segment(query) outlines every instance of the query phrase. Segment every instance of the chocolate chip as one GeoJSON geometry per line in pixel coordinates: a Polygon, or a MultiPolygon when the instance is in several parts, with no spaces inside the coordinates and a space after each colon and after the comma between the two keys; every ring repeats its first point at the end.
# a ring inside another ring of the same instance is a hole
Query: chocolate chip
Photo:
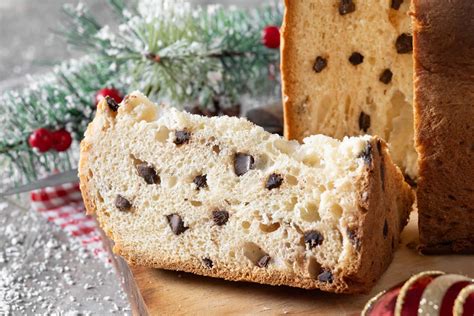
{"type": "Polygon", "coordinates": [[[384,238],[386,238],[388,234],[388,224],[387,220],[385,220],[383,228],[383,234],[384,238]]]}
{"type": "Polygon", "coordinates": [[[131,202],[127,200],[127,199],[120,195],[117,195],[115,201],[115,207],[121,211],[128,211],[130,210],[132,206],[131,202]]]}
{"type": "Polygon", "coordinates": [[[207,258],[203,258],[202,260],[205,266],[210,269],[213,267],[213,261],[211,259],[207,258]]]}
{"type": "Polygon", "coordinates": [[[175,134],[175,138],[174,143],[177,145],[181,145],[189,142],[191,134],[190,132],[186,130],[181,130],[183,131],[176,131],[175,134]]]}
{"type": "Polygon", "coordinates": [[[357,52],[353,52],[349,58],[350,63],[355,66],[361,64],[363,62],[364,58],[365,57],[361,54],[357,52]]]}
{"type": "Polygon", "coordinates": [[[198,175],[193,179],[193,183],[196,185],[196,189],[198,190],[202,188],[206,188],[208,187],[207,182],[207,175],[198,175]]]}
{"type": "Polygon", "coordinates": [[[215,224],[219,226],[226,224],[229,218],[229,213],[225,210],[215,210],[213,211],[212,212],[212,218],[215,224]]]}
{"type": "Polygon", "coordinates": [[[311,249],[319,245],[321,245],[324,240],[324,239],[323,235],[319,232],[315,230],[311,230],[311,231],[304,232],[304,242],[308,244],[309,248],[310,249],[311,249]]]}
{"type": "Polygon", "coordinates": [[[396,43],[396,49],[399,54],[404,54],[411,53],[413,50],[412,35],[411,35],[407,33],[403,33],[397,38],[396,43]]]}
{"type": "Polygon", "coordinates": [[[360,240],[357,234],[356,230],[348,229],[347,230],[347,234],[351,243],[355,246],[356,250],[359,250],[360,248],[360,240]]]}
{"type": "Polygon", "coordinates": [[[172,231],[175,235],[179,235],[189,229],[189,227],[185,227],[182,218],[177,214],[171,214],[166,216],[167,219],[170,227],[172,231]]]}
{"type": "Polygon", "coordinates": [[[318,279],[321,283],[322,282],[332,283],[333,281],[333,277],[332,273],[328,270],[324,270],[318,275],[318,279]]]}
{"type": "Polygon", "coordinates": [[[383,154],[382,151],[382,142],[380,139],[378,140],[376,146],[377,144],[377,149],[380,156],[384,155],[383,154]]]}
{"type": "Polygon", "coordinates": [[[220,155],[219,154],[221,150],[219,146],[220,145],[214,145],[212,146],[212,150],[216,155],[220,155]]]}
{"type": "Polygon", "coordinates": [[[119,107],[119,105],[114,99],[109,96],[106,96],[105,99],[109,108],[114,112],[117,112],[119,107]]]}
{"type": "Polygon", "coordinates": [[[271,259],[272,258],[268,255],[263,255],[257,262],[257,266],[261,268],[266,268],[268,265],[271,259]]]}
{"type": "Polygon", "coordinates": [[[392,0],[391,4],[391,8],[396,10],[400,10],[399,9],[401,5],[404,1],[405,0],[392,0]]]}
{"type": "Polygon", "coordinates": [[[390,69],[385,69],[381,74],[379,78],[379,81],[385,84],[389,84],[391,82],[393,75],[393,74],[390,69]]]}
{"type": "Polygon", "coordinates": [[[371,119],[370,115],[366,114],[365,112],[361,111],[359,118],[359,127],[361,131],[367,132],[370,127],[371,123],[371,119]]]}
{"type": "Polygon", "coordinates": [[[417,186],[417,185],[416,181],[409,176],[410,175],[405,174],[404,177],[405,178],[405,182],[407,182],[412,188],[416,188],[417,186]]]}
{"type": "Polygon", "coordinates": [[[366,147],[362,153],[360,154],[359,154],[358,158],[360,158],[364,159],[365,163],[369,165],[371,164],[372,160],[372,146],[370,142],[368,142],[366,147]]]}
{"type": "Polygon", "coordinates": [[[255,161],[253,157],[251,155],[243,153],[236,153],[234,157],[234,169],[235,173],[237,176],[241,176],[248,172],[250,170],[254,168],[255,161]]]}
{"type": "Polygon", "coordinates": [[[339,11],[340,15],[343,15],[351,13],[355,11],[355,5],[353,2],[353,0],[341,0],[339,6],[339,11]]]}
{"type": "Polygon", "coordinates": [[[313,67],[313,69],[316,73],[320,73],[323,69],[327,67],[327,59],[320,56],[318,56],[315,61],[313,67]]]}
{"type": "Polygon", "coordinates": [[[147,184],[159,184],[161,181],[155,169],[151,166],[146,163],[140,163],[136,165],[137,172],[139,176],[143,178],[147,184]]]}
{"type": "Polygon", "coordinates": [[[280,174],[276,174],[274,173],[270,175],[267,180],[265,186],[266,189],[271,190],[280,187],[283,182],[283,178],[280,174]]]}

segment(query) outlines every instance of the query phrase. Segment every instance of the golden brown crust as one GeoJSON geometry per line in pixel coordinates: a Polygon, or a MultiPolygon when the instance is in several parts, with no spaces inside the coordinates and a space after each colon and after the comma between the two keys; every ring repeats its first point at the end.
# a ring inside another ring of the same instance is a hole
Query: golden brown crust
{"type": "Polygon", "coordinates": [[[401,173],[393,164],[389,155],[386,142],[376,137],[371,143],[371,157],[365,177],[361,182],[359,203],[360,207],[359,229],[355,236],[360,239],[360,248],[358,265],[352,269],[347,271],[345,278],[349,286],[359,285],[367,289],[371,288],[386,269],[392,260],[394,250],[399,243],[401,232],[408,221],[409,215],[414,199],[414,195],[408,184],[403,181],[401,173]],[[398,199],[393,203],[397,192],[401,192],[398,199]]]}
{"type": "MultiPolygon", "coordinates": [[[[86,211],[88,215],[92,215],[96,214],[96,206],[94,200],[90,195],[91,190],[90,185],[90,178],[91,176],[88,172],[88,156],[92,146],[85,138],[80,145],[80,158],[78,166],[78,174],[80,182],[80,188],[86,211]]],[[[106,109],[106,102],[104,98],[97,106],[97,110],[96,117],[102,112],[106,109]]],[[[94,121],[88,125],[86,133],[92,133],[94,121]]]]}
{"type": "Polygon", "coordinates": [[[79,170],[80,188],[87,215],[91,215],[95,214],[96,206],[93,200],[90,196],[89,192],[91,192],[89,185],[89,177],[82,173],[81,174],[81,170],[84,170],[86,167],[88,151],[89,151],[89,144],[83,141],[81,144],[81,157],[79,163],[79,170]]]}
{"type": "Polygon", "coordinates": [[[416,145],[419,156],[419,165],[420,177],[418,183],[417,198],[421,249],[423,253],[474,253],[474,79],[474,37],[472,33],[474,26],[474,2],[463,0],[444,1],[426,0],[415,0],[413,4],[415,78],[415,115],[416,145]]]}
{"type": "Polygon", "coordinates": [[[339,293],[361,293],[366,292],[366,288],[358,288],[354,287],[350,288],[343,284],[329,283],[321,282],[315,279],[302,278],[291,274],[285,274],[279,271],[255,268],[254,270],[238,271],[229,268],[223,265],[209,269],[198,259],[183,262],[168,258],[162,258],[158,259],[153,257],[149,258],[144,254],[136,254],[129,250],[116,245],[114,248],[114,252],[124,257],[129,264],[133,265],[188,272],[200,275],[225,279],[231,281],[246,281],[264,284],[275,285],[282,285],[307,289],[320,289],[324,291],[339,293]]]}
{"type": "MultiPolygon", "coordinates": [[[[296,82],[292,69],[289,65],[289,63],[281,63],[281,72],[282,82],[286,82],[282,86],[282,90],[284,113],[284,136],[288,139],[295,139],[301,141],[304,137],[302,131],[298,126],[305,126],[301,121],[301,117],[297,115],[296,106],[295,101],[287,96],[295,94],[291,93],[296,82]]],[[[296,18],[292,16],[291,4],[292,0],[285,0],[285,11],[283,23],[281,29],[281,56],[282,60],[286,59],[290,61],[293,57],[293,53],[296,49],[293,49],[294,44],[292,40],[294,38],[289,34],[293,33],[291,20],[296,18]]],[[[300,105],[302,112],[303,110],[302,105],[300,105]]]]}

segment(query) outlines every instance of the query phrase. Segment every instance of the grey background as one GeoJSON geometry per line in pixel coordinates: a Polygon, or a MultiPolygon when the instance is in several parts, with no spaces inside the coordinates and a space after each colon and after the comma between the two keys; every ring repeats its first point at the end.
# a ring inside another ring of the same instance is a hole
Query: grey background
{"type": "MultiPolygon", "coordinates": [[[[26,74],[34,74],[45,72],[53,66],[68,58],[76,57],[80,54],[68,48],[62,38],[54,34],[64,17],[61,13],[62,6],[66,3],[77,4],[79,0],[0,0],[0,91],[21,85],[26,74]]],[[[83,0],[97,15],[110,22],[111,17],[107,9],[107,0],[83,0]]],[[[257,4],[261,2],[257,0],[194,0],[191,2],[203,4],[214,3],[246,5],[257,4]]]]}

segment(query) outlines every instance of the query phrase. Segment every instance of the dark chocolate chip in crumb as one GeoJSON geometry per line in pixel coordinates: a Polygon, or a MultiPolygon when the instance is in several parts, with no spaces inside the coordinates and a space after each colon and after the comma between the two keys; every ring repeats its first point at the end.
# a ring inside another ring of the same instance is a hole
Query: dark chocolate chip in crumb
{"type": "Polygon", "coordinates": [[[411,35],[407,33],[403,33],[397,38],[396,43],[396,49],[399,54],[404,54],[411,53],[413,50],[412,35],[411,35]]]}
{"type": "Polygon", "coordinates": [[[362,153],[360,154],[359,154],[358,158],[360,158],[364,159],[365,163],[369,165],[371,164],[372,160],[372,144],[369,142],[368,142],[366,147],[362,153]]]}
{"type": "Polygon", "coordinates": [[[383,234],[384,238],[386,238],[388,234],[388,224],[387,220],[385,220],[383,228],[383,234]]]}
{"type": "Polygon", "coordinates": [[[272,258],[268,255],[266,255],[262,256],[259,260],[258,259],[257,266],[261,268],[266,268],[268,265],[271,259],[272,258]]]}
{"type": "Polygon", "coordinates": [[[131,202],[122,196],[121,195],[117,195],[115,201],[115,206],[121,211],[128,211],[130,210],[132,206],[131,202]]]}
{"type": "Polygon", "coordinates": [[[324,240],[324,239],[323,235],[319,232],[315,230],[312,230],[304,232],[304,242],[309,245],[309,249],[311,249],[319,245],[321,245],[324,240]]]}
{"type": "Polygon", "coordinates": [[[321,283],[322,282],[332,283],[333,281],[333,274],[328,270],[324,270],[318,275],[318,279],[321,283]]]}
{"type": "Polygon", "coordinates": [[[399,9],[401,5],[404,1],[405,0],[392,0],[391,4],[391,8],[396,10],[400,10],[399,9]]]}
{"type": "Polygon", "coordinates": [[[193,183],[196,185],[196,189],[198,190],[202,188],[206,188],[208,187],[207,182],[207,175],[198,175],[193,179],[193,183]]]}
{"type": "Polygon", "coordinates": [[[385,69],[381,74],[379,78],[379,81],[385,84],[389,84],[391,82],[393,75],[393,74],[390,69],[385,69]]]}
{"type": "Polygon", "coordinates": [[[170,227],[172,231],[175,235],[179,235],[187,230],[190,227],[186,227],[185,228],[184,223],[180,215],[176,214],[171,214],[166,216],[167,219],[170,227]]]}
{"type": "Polygon", "coordinates": [[[367,132],[371,125],[371,119],[370,115],[366,114],[365,112],[361,111],[359,118],[359,127],[361,131],[367,132]]]}
{"type": "Polygon", "coordinates": [[[355,246],[356,250],[359,250],[360,248],[360,240],[357,234],[356,230],[351,229],[347,229],[347,234],[349,239],[351,243],[355,246]]]}
{"type": "Polygon", "coordinates": [[[191,134],[190,132],[186,130],[181,130],[183,131],[176,131],[175,134],[175,138],[174,143],[177,145],[181,145],[189,142],[191,134]]]}
{"type": "Polygon", "coordinates": [[[234,157],[234,171],[237,176],[241,176],[248,172],[249,170],[253,169],[255,165],[255,161],[253,157],[253,156],[243,153],[236,153],[234,157]]]}
{"type": "Polygon", "coordinates": [[[155,169],[151,166],[146,163],[140,163],[136,165],[137,172],[139,176],[143,178],[147,184],[159,184],[161,181],[155,169]]]}
{"type": "Polygon", "coordinates": [[[266,189],[271,190],[280,187],[283,182],[283,178],[280,174],[276,174],[274,173],[270,175],[267,180],[265,186],[266,189]]]}
{"type": "Polygon", "coordinates": [[[350,63],[355,66],[360,64],[363,63],[364,57],[363,55],[357,52],[353,52],[349,58],[350,63]]]}
{"type": "Polygon", "coordinates": [[[382,156],[383,155],[382,150],[382,142],[379,138],[379,140],[377,140],[377,144],[375,145],[377,145],[377,149],[380,156],[382,156]]]}
{"type": "Polygon", "coordinates": [[[405,181],[406,182],[413,188],[416,188],[417,186],[417,182],[408,175],[406,174],[404,175],[405,181]]]}
{"type": "Polygon", "coordinates": [[[114,99],[109,96],[106,96],[105,99],[109,108],[114,112],[117,112],[119,107],[119,105],[114,99]]]}
{"type": "Polygon", "coordinates": [[[353,2],[353,0],[340,0],[339,9],[340,16],[341,15],[343,15],[351,13],[355,11],[355,5],[353,2]]]}
{"type": "Polygon", "coordinates": [[[205,266],[210,269],[213,267],[213,261],[211,259],[207,258],[203,258],[202,260],[205,266]]]}
{"type": "Polygon", "coordinates": [[[212,213],[212,218],[215,224],[219,226],[226,224],[229,218],[229,213],[225,210],[214,210],[212,213]]]}
{"type": "Polygon", "coordinates": [[[327,67],[327,59],[320,56],[318,56],[315,61],[313,67],[313,69],[316,73],[320,73],[323,69],[327,67]]]}

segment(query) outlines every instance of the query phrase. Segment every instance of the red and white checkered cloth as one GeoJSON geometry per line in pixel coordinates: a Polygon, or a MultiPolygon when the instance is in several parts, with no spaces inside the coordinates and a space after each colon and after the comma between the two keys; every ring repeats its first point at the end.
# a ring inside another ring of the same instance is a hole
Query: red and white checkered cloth
{"type": "Polygon", "coordinates": [[[85,209],[78,183],[62,184],[56,187],[49,187],[33,191],[30,193],[32,208],[38,211],[49,221],[59,226],[67,232],[71,237],[79,240],[82,245],[107,265],[111,262],[108,253],[103,244],[102,236],[95,220],[90,216],[86,215],[85,209]]]}

